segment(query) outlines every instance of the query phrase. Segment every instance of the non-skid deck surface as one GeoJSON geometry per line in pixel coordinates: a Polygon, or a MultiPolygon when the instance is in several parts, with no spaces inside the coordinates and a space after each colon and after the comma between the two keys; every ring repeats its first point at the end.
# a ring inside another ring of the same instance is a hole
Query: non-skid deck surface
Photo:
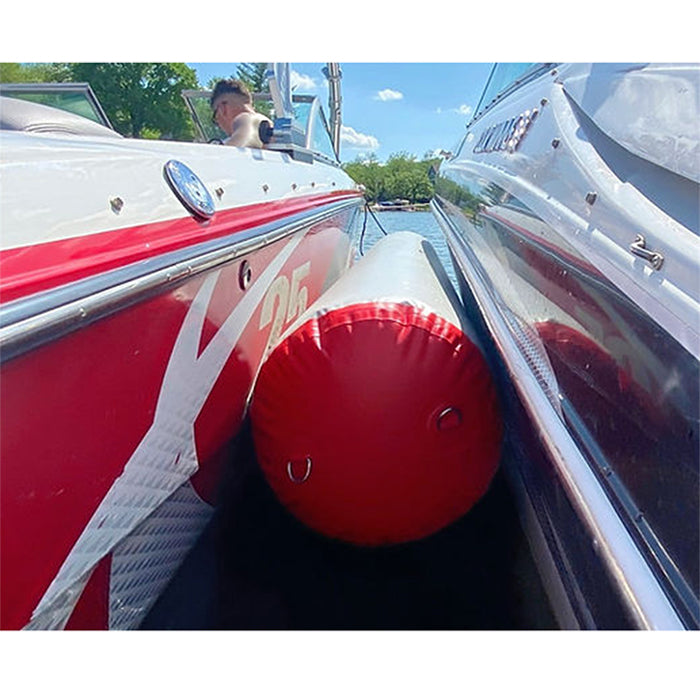
{"type": "Polygon", "coordinates": [[[167,590],[148,615],[141,629],[252,630],[498,630],[555,628],[508,490],[499,473],[486,496],[461,520],[429,538],[412,544],[374,549],[357,547],[327,539],[308,530],[283,509],[266,483],[251,453],[249,433],[243,437],[235,474],[223,490],[217,514],[167,590]]]}

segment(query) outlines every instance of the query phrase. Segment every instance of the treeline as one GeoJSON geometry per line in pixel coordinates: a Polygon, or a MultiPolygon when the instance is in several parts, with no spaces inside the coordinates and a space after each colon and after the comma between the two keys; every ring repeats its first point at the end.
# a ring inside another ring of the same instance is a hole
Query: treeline
{"type": "Polygon", "coordinates": [[[434,179],[441,159],[429,157],[427,153],[421,161],[406,153],[392,154],[384,165],[380,163],[373,156],[366,160],[358,159],[343,166],[346,172],[357,182],[365,186],[365,197],[370,204],[383,201],[406,200],[413,204],[429,202],[434,194],[434,179]]]}
{"type": "MultiPolygon", "coordinates": [[[[182,90],[211,88],[215,78],[206,87],[199,84],[195,70],[182,63],[60,63],[38,64],[0,63],[0,83],[62,82],[88,82],[105,110],[114,128],[122,135],[132,137],[191,141],[194,137],[194,127],[181,94],[182,90]]],[[[236,77],[246,82],[253,91],[263,88],[266,63],[246,63],[238,65],[236,75],[223,77],[236,77]]]]}

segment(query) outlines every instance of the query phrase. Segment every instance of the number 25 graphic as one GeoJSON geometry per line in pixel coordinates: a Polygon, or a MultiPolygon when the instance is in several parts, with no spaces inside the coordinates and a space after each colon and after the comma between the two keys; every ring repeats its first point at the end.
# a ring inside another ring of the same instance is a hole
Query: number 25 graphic
{"type": "Polygon", "coordinates": [[[265,354],[277,343],[283,327],[305,311],[308,303],[308,288],[301,285],[301,281],[309,275],[311,263],[307,262],[293,270],[290,282],[286,275],[282,274],[275,279],[270,286],[264,298],[261,312],[259,329],[261,330],[272,323],[266,347],[265,354]]]}

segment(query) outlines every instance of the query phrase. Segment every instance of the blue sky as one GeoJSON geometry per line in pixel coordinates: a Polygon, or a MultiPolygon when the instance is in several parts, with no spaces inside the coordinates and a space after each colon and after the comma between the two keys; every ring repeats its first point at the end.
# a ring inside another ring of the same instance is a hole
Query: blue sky
{"type": "MultiPolygon", "coordinates": [[[[452,149],[464,133],[465,126],[477,105],[483,86],[491,69],[492,63],[381,63],[341,62],[342,77],[341,88],[343,125],[341,147],[341,160],[348,162],[374,153],[382,163],[393,153],[406,152],[421,158],[428,152],[452,149]]],[[[323,63],[292,63],[292,84],[298,86],[297,91],[320,95],[327,116],[327,90],[321,70],[323,63]]],[[[189,63],[196,71],[201,84],[206,84],[211,77],[228,76],[235,73],[235,63],[189,63]]]]}

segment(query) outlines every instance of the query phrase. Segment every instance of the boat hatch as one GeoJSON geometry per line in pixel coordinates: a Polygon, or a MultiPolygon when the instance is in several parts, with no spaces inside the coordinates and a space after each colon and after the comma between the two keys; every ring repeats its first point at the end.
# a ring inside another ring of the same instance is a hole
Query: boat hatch
{"type": "Polygon", "coordinates": [[[91,120],[108,128],[113,128],[105,112],[92,89],[88,83],[18,83],[16,84],[0,84],[0,94],[10,97],[20,99],[45,105],[66,111],[91,120]]]}
{"type": "MultiPolygon", "coordinates": [[[[334,149],[330,129],[318,96],[294,94],[292,98],[293,110],[291,129],[285,142],[277,144],[273,142],[266,147],[272,149],[291,150],[294,155],[305,155],[337,164],[338,158],[334,149]]],[[[182,94],[195,124],[199,142],[222,143],[228,137],[214,122],[210,102],[211,90],[184,90],[182,94]]],[[[252,93],[253,101],[256,111],[268,115],[273,123],[276,117],[271,93],[252,93]]]]}

